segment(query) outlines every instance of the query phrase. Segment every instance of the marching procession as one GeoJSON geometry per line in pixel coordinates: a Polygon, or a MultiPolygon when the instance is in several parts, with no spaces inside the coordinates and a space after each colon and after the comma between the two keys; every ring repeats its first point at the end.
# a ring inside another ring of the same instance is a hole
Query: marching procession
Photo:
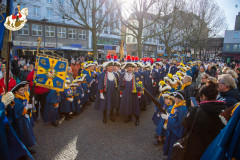
{"type": "MultiPolygon", "coordinates": [[[[180,63],[175,60],[168,60],[148,58],[142,58],[141,60],[137,57],[126,56],[124,62],[120,62],[117,56],[107,55],[107,61],[100,65],[97,61],[90,61],[83,63],[75,70],[75,60],[71,61],[71,67],[68,68],[68,76],[74,76],[71,80],[67,75],[63,92],[38,86],[34,88],[36,94],[32,100],[30,94],[33,89],[34,75],[34,70],[28,72],[27,77],[17,84],[15,80],[20,76],[10,74],[10,78],[7,92],[5,84],[6,72],[2,63],[3,78],[1,80],[0,127],[1,132],[0,137],[0,147],[1,159],[7,160],[32,158],[32,156],[35,152],[31,147],[35,145],[36,141],[33,130],[34,122],[41,118],[44,123],[51,123],[54,127],[58,127],[64,120],[68,121],[81,114],[85,110],[94,102],[94,108],[102,112],[102,123],[108,123],[108,119],[114,123],[116,115],[125,117],[124,123],[130,123],[134,117],[135,126],[141,127],[141,120],[140,113],[147,110],[151,103],[155,103],[155,111],[152,117],[153,123],[156,127],[155,141],[153,145],[163,145],[163,153],[167,159],[219,159],[240,159],[239,119],[240,109],[240,95],[239,91],[240,77],[240,70],[236,64],[229,67],[224,63],[220,62],[209,62],[193,61],[186,63],[180,63]],[[71,70],[77,74],[72,73],[71,70]]],[[[13,58],[17,61],[17,57],[13,58]]]]}

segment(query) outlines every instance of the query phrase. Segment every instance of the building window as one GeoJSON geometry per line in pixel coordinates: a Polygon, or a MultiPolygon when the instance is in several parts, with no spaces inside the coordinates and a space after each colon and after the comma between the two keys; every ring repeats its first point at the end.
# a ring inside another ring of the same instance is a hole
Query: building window
{"type": "Polygon", "coordinates": [[[68,38],[71,39],[76,39],[77,32],[76,29],[68,29],[68,38]]]}
{"type": "Polygon", "coordinates": [[[34,7],[34,16],[39,17],[40,15],[40,7],[34,7]]]}
{"type": "Polygon", "coordinates": [[[131,42],[135,43],[136,42],[136,38],[133,37],[133,41],[131,42]]]}
{"type": "Polygon", "coordinates": [[[32,36],[42,36],[42,25],[40,25],[32,24],[32,36]]]}
{"type": "Polygon", "coordinates": [[[78,33],[78,39],[82,39],[86,40],[86,30],[79,30],[78,33]]]}
{"type": "Polygon", "coordinates": [[[46,31],[45,30],[46,37],[55,37],[55,27],[53,26],[47,26],[45,27],[46,31]]]}
{"type": "Polygon", "coordinates": [[[59,4],[61,5],[64,5],[64,0],[59,0],[59,4]]]}
{"type": "Polygon", "coordinates": [[[52,3],[52,0],[47,0],[47,3],[52,3]]]}
{"type": "Polygon", "coordinates": [[[130,43],[130,37],[127,37],[127,42],[130,43]]]}
{"type": "Polygon", "coordinates": [[[233,51],[237,51],[237,44],[234,44],[233,47],[233,51]]]}
{"type": "Polygon", "coordinates": [[[225,51],[230,51],[230,44],[226,44],[225,49],[227,50],[225,51]]]}
{"type": "Polygon", "coordinates": [[[238,39],[239,35],[239,33],[237,32],[235,32],[234,39],[238,39]]]}
{"type": "Polygon", "coordinates": [[[66,38],[66,28],[58,27],[57,30],[58,34],[58,38],[66,38]]]}
{"type": "Polygon", "coordinates": [[[18,35],[29,35],[29,25],[27,24],[25,24],[23,28],[19,30],[18,31],[18,35]]]}
{"type": "Polygon", "coordinates": [[[52,19],[52,11],[53,13],[52,9],[47,9],[47,18],[50,22],[52,19]]]}

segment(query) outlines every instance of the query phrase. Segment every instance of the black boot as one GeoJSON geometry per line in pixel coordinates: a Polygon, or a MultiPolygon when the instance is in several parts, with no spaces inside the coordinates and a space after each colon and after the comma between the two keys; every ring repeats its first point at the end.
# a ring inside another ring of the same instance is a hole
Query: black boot
{"type": "Polygon", "coordinates": [[[139,116],[135,116],[136,118],[135,126],[139,126],[139,122],[140,124],[139,120],[139,116]]]}
{"type": "Polygon", "coordinates": [[[127,116],[129,117],[123,122],[127,123],[131,122],[131,115],[127,116]]]}
{"type": "Polygon", "coordinates": [[[104,110],[103,113],[103,123],[107,123],[107,115],[106,117],[107,113],[107,110],[104,110]]]}
{"type": "Polygon", "coordinates": [[[110,112],[110,120],[113,122],[115,122],[114,114],[113,113],[113,109],[111,109],[110,112]]]}
{"type": "Polygon", "coordinates": [[[58,124],[59,123],[53,122],[52,121],[52,125],[55,127],[59,127],[58,124]]]}

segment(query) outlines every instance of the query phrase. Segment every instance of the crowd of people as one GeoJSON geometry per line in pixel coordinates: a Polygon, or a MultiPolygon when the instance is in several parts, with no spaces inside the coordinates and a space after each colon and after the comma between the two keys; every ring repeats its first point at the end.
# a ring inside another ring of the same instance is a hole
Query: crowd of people
{"type": "Polygon", "coordinates": [[[40,119],[45,123],[49,123],[57,128],[64,120],[68,121],[79,115],[90,105],[94,102],[94,108],[102,112],[103,117],[101,122],[105,123],[109,120],[115,122],[115,116],[125,116],[124,123],[131,123],[133,116],[135,119],[135,126],[140,126],[140,117],[141,111],[146,111],[147,107],[151,105],[154,97],[157,97],[158,102],[155,106],[155,110],[152,117],[153,122],[156,126],[156,131],[154,145],[158,146],[163,144],[163,153],[168,160],[178,157],[182,157],[185,159],[220,159],[240,159],[239,119],[240,109],[240,95],[239,91],[240,87],[240,69],[235,63],[229,64],[221,62],[210,62],[192,61],[185,64],[177,62],[176,60],[169,60],[146,58],[140,59],[137,57],[125,56],[125,62],[120,62],[117,56],[108,55],[106,63],[100,64],[96,61],[91,61],[85,62],[81,59],[72,59],[67,72],[66,83],[62,92],[45,88],[44,87],[34,86],[34,65],[29,61],[25,61],[21,58],[15,57],[11,64],[10,78],[8,84],[8,91],[6,88],[6,61],[2,60],[1,67],[0,92],[1,96],[0,111],[0,130],[5,130],[5,132],[0,132],[0,156],[7,160],[18,159],[26,159],[27,156],[31,158],[35,151],[30,148],[36,144],[33,130],[34,122],[40,119]],[[34,97],[30,94],[34,87],[35,91],[34,97]],[[179,152],[179,144],[183,150],[179,152]]]}

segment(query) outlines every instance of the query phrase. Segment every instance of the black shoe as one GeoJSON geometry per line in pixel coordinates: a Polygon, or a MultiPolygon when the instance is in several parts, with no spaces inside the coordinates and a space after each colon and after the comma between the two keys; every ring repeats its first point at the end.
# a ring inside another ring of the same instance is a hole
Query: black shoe
{"type": "Polygon", "coordinates": [[[67,115],[65,118],[66,121],[69,121],[70,119],[67,115]]]}
{"type": "Polygon", "coordinates": [[[157,140],[153,143],[153,145],[158,146],[162,144],[161,141],[157,140]]]}
{"type": "Polygon", "coordinates": [[[159,138],[160,137],[156,134],[155,133],[154,138],[158,140],[159,138]]]}
{"type": "Polygon", "coordinates": [[[126,123],[127,123],[131,122],[131,118],[129,118],[124,121],[126,123]]]}
{"type": "Polygon", "coordinates": [[[138,119],[137,121],[136,119],[135,126],[139,126],[140,123],[138,119]]]}
{"type": "Polygon", "coordinates": [[[105,116],[103,119],[103,123],[107,123],[107,118],[105,116]]]}
{"type": "Polygon", "coordinates": [[[54,122],[52,122],[52,125],[55,127],[59,127],[58,123],[54,122]]]}
{"type": "Polygon", "coordinates": [[[110,120],[113,122],[115,122],[115,118],[114,117],[110,117],[110,120]]]}

